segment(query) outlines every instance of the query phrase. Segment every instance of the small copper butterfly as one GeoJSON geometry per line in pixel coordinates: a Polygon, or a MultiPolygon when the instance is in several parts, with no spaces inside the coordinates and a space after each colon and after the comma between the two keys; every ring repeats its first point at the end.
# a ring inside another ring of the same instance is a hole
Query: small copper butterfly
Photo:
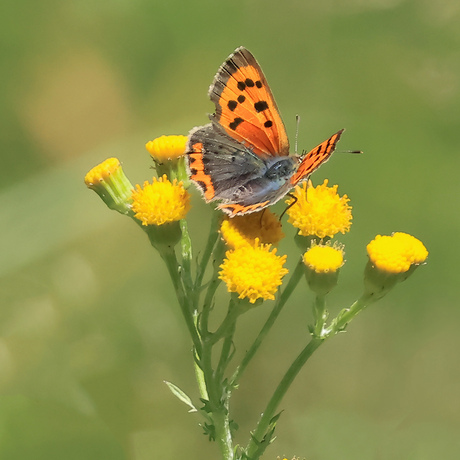
{"type": "Polygon", "coordinates": [[[260,66],[252,54],[245,47],[239,47],[226,60],[219,69],[209,90],[210,99],[215,105],[215,113],[210,116],[211,123],[190,130],[186,151],[188,168],[190,177],[202,192],[207,202],[221,200],[219,208],[232,217],[258,211],[277,202],[301,181],[308,179],[312,172],[329,159],[344,129],[339,131],[304,155],[289,155],[289,142],[283,122],[273,96],[260,66]]]}

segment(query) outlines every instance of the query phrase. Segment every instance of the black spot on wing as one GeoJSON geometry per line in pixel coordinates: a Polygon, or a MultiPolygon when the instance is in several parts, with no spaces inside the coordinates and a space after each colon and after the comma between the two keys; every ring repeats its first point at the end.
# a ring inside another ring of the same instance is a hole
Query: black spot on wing
{"type": "Polygon", "coordinates": [[[230,100],[227,105],[229,109],[229,110],[234,111],[236,108],[238,104],[238,102],[234,100],[230,100]]]}
{"type": "Polygon", "coordinates": [[[238,126],[244,121],[242,118],[236,117],[229,125],[230,129],[234,130],[235,131],[238,126]]]}
{"type": "Polygon", "coordinates": [[[254,107],[257,112],[261,112],[265,110],[269,107],[266,101],[259,101],[254,104],[254,107]]]}

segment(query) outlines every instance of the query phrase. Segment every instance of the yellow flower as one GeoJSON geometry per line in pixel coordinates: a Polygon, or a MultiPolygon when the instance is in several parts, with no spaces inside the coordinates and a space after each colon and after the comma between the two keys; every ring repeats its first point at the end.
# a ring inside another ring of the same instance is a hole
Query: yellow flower
{"type": "Polygon", "coordinates": [[[343,254],[344,256],[343,245],[336,244],[333,246],[327,244],[325,245],[314,245],[303,255],[303,261],[306,266],[317,273],[321,273],[336,272],[344,263],[343,254]]]}
{"type": "Polygon", "coordinates": [[[285,236],[282,230],[281,224],[277,216],[267,209],[258,213],[253,213],[241,216],[236,216],[231,219],[227,217],[223,222],[220,230],[223,238],[229,247],[234,248],[246,245],[255,245],[257,238],[261,244],[276,244],[285,236]]]}
{"type": "Polygon", "coordinates": [[[84,179],[86,186],[95,191],[102,199],[110,209],[114,209],[121,213],[126,214],[130,213],[130,208],[132,185],[123,172],[120,161],[116,158],[109,158],[97,166],[91,169],[86,175],[84,179]]]}
{"type": "Polygon", "coordinates": [[[84,180],[88,188],[94,188],[101,182],[108,179],[121,168],[121,162],[116,158],[109,158],[103,162],[90,170],[86,175],[84,180]]]}
{"type": "Polygon", "coordinates": [[[286,260],[286,256],[276,256],[276,249],[270,250],[271,245],[263,245],[258,242],[253,246],[240,246],[233,250],[227,251],[226,256],[220,268],[222,269],[218,276],[227,284],[228,291],[238,293],[240,299],[248,298],[251,303],[255,303],[257,299],[275,299],[274,295],[279,287],[282,283],[282,279],[289,271],[283,267],[286,260]]]}
{"type": "MultiPolygon", "coordinates": [[[[351,208],[348,204],[349,200],[347,195],[340,197],[337,193],[338,186],[327,187],[328,180],[325,180],[323,184],[316,187],[312,186],[311,181],[305,182],[300,186],[296,187],[293,194],[297,200],[287,211],[289,218],[288,222],[299,229],[299,234],[303,236],[315,236],[322,238],[327,236],[332,237],[339,232],[344,233],[348,232],[350,228],[352,219],[351,208]]],[[[286,203],[291,204],[293,200],[291,197],[286,203]]]]}
{"type": "Polygon", "coordinates": [[[377,235],[376,238],[367,245],[367,250],[371,263],[376,267],[382,271],[395,274],[407,272],[412,265],[418,265],[424,262],[428,256],[428,252],[422,242],[409,234],[397,232],[390,236],[377,235]]]}
{"type": "Polygon", "coordinates": [[[176,179],[171,183],[165,175],[159,179],[153,178],[153,183],[151,184],[147,181],[143,183],[143,188],[136,184],[136,190],[133,190],[132,195],[133,202],[132,207],[136,218],[142,222],[142,225],[161,225],[184,219],[190,208],[190,198],[189,194],[184,188],[181,182],[177,183],[176,179]]]}
{"type": "Polygon", "coordinates": [[[170,135],[168,136],[164,135],[146,143],[146,149],[155,160],[161,163],[168,160],[174,160],[184,155],[187,141],[187,137],[182,135],[170,135]]]}
{"type": "Polygon", "coordinates": [[[303,257],[303,261],[306,267],[305,275],[310,288],[314,292],[320,296],[324,296],[329,292],[337,285],[339,273],[339,269],[344,263],[343,255],[344,256],[343,246],[336,242],[333,246],[327,243],[318,245],[314,244],[306,251],[303,257]]]}

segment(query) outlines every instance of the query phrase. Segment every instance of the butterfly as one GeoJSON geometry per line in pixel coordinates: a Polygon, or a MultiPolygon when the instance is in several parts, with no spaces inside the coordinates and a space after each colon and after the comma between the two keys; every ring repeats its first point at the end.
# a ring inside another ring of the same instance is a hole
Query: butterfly
{"type": "Polygon", "coordinates": [[[279,201],[298,183],[309,178],[312,172],[329,159],[344,130],[339,131],[304,155],[289,155],[289,142],[283,122],[269,86],[260,66],[252,54],[245,47],[239,47],[225,61],[219,69],[209,89],[209,97],[215,105],[215,113],[209,116],[211,123],[192,129],[189,134],[186,153],[189,176],[203,194],[206,202],[220,201],[219,208],[231,217],[259,211],[279,201]]]}

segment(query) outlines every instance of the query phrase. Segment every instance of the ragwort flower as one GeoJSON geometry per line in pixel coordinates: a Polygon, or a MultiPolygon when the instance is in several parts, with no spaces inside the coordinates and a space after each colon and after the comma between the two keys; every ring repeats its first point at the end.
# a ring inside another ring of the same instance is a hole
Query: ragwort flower
{"type": "Polygon", "coordinates": [[[142,222],[142,225],[161,225],[181,220],[185,217],[190,208],[190,196],[181,183],[174,179],[172,183],[168,180],[166,174],[159,179],[153,178],[151,185],[148,181],[144,181],[143,188],[136,184],[136,190],[133,190],[132,195],[133,202],[132,207],[136,218],[142,222]]]}
{"type": "Polygon", "coordinates": [[[289,218],[288,222],[298,229],[301,236],[316,236],[320,238],[331,237],[331,238],[340,232],[344,234],[350,230],[352,216],[351,208],[348,204],[349,200],[347,195],[340,197],[337,193],[338,186],[328,187],[328,180],[326,179],[323,184],[316,187],[312,186],[311,181],[305,182],[301,185],[296,187],[293,193],[296,199],[293,205],[293,197],[285,202],[291,206],[287,211],[289,218]]]}
{"type": "Polygon", "coordinates": [[[278,288],[282,283],[282,279],[289,271],[283,267],[286,260],[286,255],[282,256],[276,256],[276,249],[270,250],[271,245],[265,245],[261,244],[257,241],[254,246],[248,245],[237,247],[236,249],[227,251],[226,256],[220,268],[219,278],[223,280],[227,285],[228,291],[238,293],[240,299],[247,298],[251,303],[255,303],[259,299],[269,299],[273,300],[278,288]]]}
{"type": "Polygon", "coordinates": [[[327,243],[325,244],[313,244],[303,256],[303,261],[306,267],[306,278],[310,288],[318,295],[325,295],[337,285],[339,269],[344,265],[344,256],[343,245],[336,243],[333,245],[327,243]]]}
{"type": "Polygon", "coordinates": [[[160,163],[170,160],[174,160],[184,155],[187,141],[187,137],[182,135],[164,135],[146,143],[146,149],[154,159],[160,163]]]}
{"type": "Polygon", "coordinates": [[[371,301],[375,301],[381,298],[399,282],[403,281],[408,278],[418,266],[424,262],[428,256],[428,252],[421,241],[410,235],[405,233],[397,232],[390,236],[377,235],[376,238],[367,245],[367,249],[369,260],[365,270],[364,280],[365,288],[365,295],[371,301]]]}
{"type": "Polygon", "coordinates": [[[395,274],[407,272],[412,265],[418,265],[424,262],[428,256],[428,252],[422,242],[416,238],[408,234],[400,232],[397,232],[390,236],[377,235],[376,238],[367,245],[367,250],[371,263],[377,268],[382,271],[395,274]]]}
{"type": "Polygon", "coordinates": [[[129,214],[130,208],[132,185],[123,172],[120,161],[116,158],[109,158],[90,170],[86,175],[84,180],[87,187],[95,191],[110,209],[116,210],[123,214],[129,214]]]}
{"type": "Polygon", "coordinates": [[[317,273],[321,273],[336,272],[344,264],[344,260],[343,256],[344,254],[342,245],[336,244],[332,246],[329,244],[320,245],[315,243],[303,256],[303,261],[306,266],[317,273]]]}
{"type": "Polygon", "coordinates": [[[222,223],[220,230],[223,238],[229,247],[234,248],[246,245],[255,245],[257,238],[261,244],[276,244],[285,236],[282,230],[281,223],[276,215],[267,209],[257,213],[253,213],[241,216],[236,216],[232,218],[226,218],[222,223]]]}

